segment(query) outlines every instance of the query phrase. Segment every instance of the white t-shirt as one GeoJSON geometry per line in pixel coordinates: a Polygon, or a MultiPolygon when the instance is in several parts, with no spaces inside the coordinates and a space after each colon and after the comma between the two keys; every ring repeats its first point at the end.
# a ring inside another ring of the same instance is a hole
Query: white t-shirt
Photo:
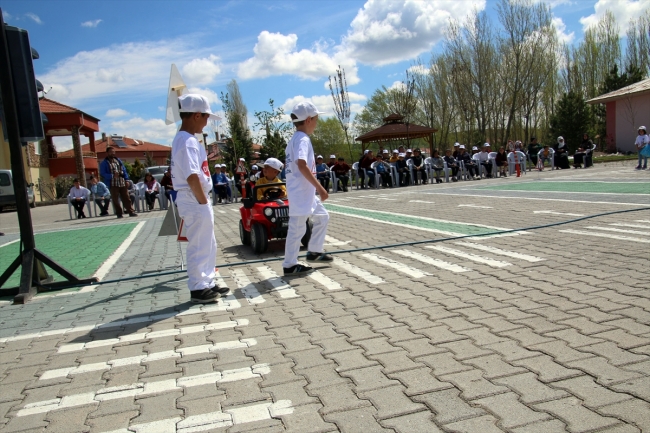
{"type": "Polygon", "coordinates": [[[316,167],[313,149],[309,136],[302,131],[296,131],[288,143],[285,150],[286,158],[286,183],[289,202],[289,216],[304,216],[312,214],[316,203],[315,196],[316,190],[314,186],[305,179],[298,167],[297,160],[304,160],[312,173],[315,175],[316,171],[316,167]]]}
{"type": "Polygon", "coordinates": [[[641,150],[644,146],[650,142],[650,137],[646,134],[644,135],[638,135],[636,138],[635,144],[638,150],[641,150]]]}
{"type": "Polygon", "coordinates": [[[487,162],[489,159],[489,153],[484,151],[482,151],[478,153],[479,157],[477,158],[482,162],[487,162]]]}
{"type": "Polygon", "coordinates": [[[179,131],[174,138],[172,145],[172,153],[171,162],[174,190],[189,189],[189,185],[186,178],[193,174],[197,174],[201,182],[202,188],[207,194],[212,189],[213,185],[209,170],[206,151],[198,142],[194,135],[184,131],[179,131]]]}

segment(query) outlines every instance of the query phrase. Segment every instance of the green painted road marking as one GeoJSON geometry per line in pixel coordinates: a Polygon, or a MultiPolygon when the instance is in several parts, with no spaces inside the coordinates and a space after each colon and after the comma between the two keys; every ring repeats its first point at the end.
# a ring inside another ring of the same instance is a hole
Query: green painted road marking
{"type": "MultiPolygon", "coordinates": [[[[90,278],[124,241],[135,228],[138,223],[127,223],[106,226],[36,234],[35,239],[36,247],[41,251],[66,268],[79,278],[90,278]]],[[[13,243],[0,248],[0,273],[19,255],[19,243],[13,243]]],[[[3,288],[15,287],[19,285],[20,267],[5,284],[3,288]]],[[[46,266],[49,275],[54,276],[54,281],[64,281],[63,277],[46,266]]]]}
{"type": "Polygon", "coordinates": [[[525,182],[506,185],[500,185],[483,187],[479,189],[507,191],[528,191],[551,192],[567,192],[590,193],[613,194],[650,194],[650,183],[646,182],[599,182],[587,181],[583,182],[579,181],[548,181],[546,182],[525,182]]]}
{"type": "Polygon", "coordinates": [[[453,236],[474,235],[484,234],[507,229],[482,225],[449,221],[437,219],[407,215],[396,213],[329,204],[324,204],[325,208],[332,213],[336,213],[373,221],[381,222],[394,225],[453,236]]]}

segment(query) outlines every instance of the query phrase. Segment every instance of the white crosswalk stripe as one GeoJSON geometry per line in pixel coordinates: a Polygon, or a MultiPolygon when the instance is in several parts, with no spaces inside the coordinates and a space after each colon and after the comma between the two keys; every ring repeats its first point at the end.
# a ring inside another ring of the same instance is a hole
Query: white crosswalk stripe
{"type": "Polygon", "coordinates": [[[643,243],[650,243],[650,239],[643,239],[634,237],[624,236],[620,236],[611,234],[594,232],[577,230],[572,230],[559,230],[559,232],[564,233],[574,234],[587,236],[598,237],[620,240],[636,242],[643,243]]]}
{"type": "Polygon", "coordinates": [[[287,283],[278,276],[277,273],[267,266],[257,267],[258,272],[262,278],[266,280],[273,288],[273,292],[278,293],[281,298],[290,298],[299,297],[295,290],[287,283]]]}
{"type": "Polygon", "coordinates": [[[413,278],[421,278],[425,276],[431,276],[432,274],[393,260],[387,258],[376,254],[371,253],[362,254],[363,257],[374,262],[394,269],[399,272],[407,275],[413,278]]]}
{"type": "Polygon", "coordinates": [[[492,267],[501,268],[512,265],[511,263],[500,261],[477,255],[461,251],[446,247],[440,246],[426,246],[426,248],[438,251],[446,254],[453,255],[460,257],[479,263],[487,265],[492,267]]]}
{"type": "Polygon", "coordinates": [[[337,266],[352,274],[357,276],[372,284],[381,284],[386,282],[382,278],[352,264],[342,259],[334,258],[333,263],[337,266]]]}
{"type": "Polygon", "coordinates": [[[650,223],[650,220],[635,220],[635,222],[648,223],[650,223]]]}
{"type": "Polygon", "coordinates": [[[613,228],[609,227],[593,226],[588,226],[584,229],[595,230],[608,231],[612,232],[628,234],[646,235],[650,235],[650,232],[645,232],[633,230],[629,230],[613,228]]]}
{"type": "Polygon", "coordinates": [[[249,319],[239,319],[235,321],[219,322],[206,325],[199,325],[189,326],[159,331],[129,334],[109,339],[101,340],[97,340],[85,343],[70,343],[59,346],[57,353],[65,353],[95,348],[99,347],[110,346],[121,343],[152,339],[170,336],[183,335],[221,329],[232,328],[238,326],[245,326],[249,324],[249,319]]]}
{"type": "Polygon", "coordinates": [[[471,269],[462,266],[447,262],[427,256],[422,254],[407,250],[393,250],[392,252],[405,256],[442,269],[457,273],[471,271],[471,269]]]}
{"type": "Polygon", "coordinates": [[[351,242],[350,240],[346,241],[341,241],[328,235],[325,236],[325,242],[327,242],[323,245],[336,246],[340,246],[347,245],[351,242]]]}
{"type": "Polygon", "coordinates": [[[270,373],[270,368],[268,364],[257,364],[249,367],[205,374],[150,382],[142,382],[112,387],[102,388],[94,392],[69,395],[59,398],[27,404],[16,413],[18,417],[47,412],[60,409],[89,404],[95,404],[102,401],[113,400],[121,398],[159,394],[191,387],[258,378],[270,373]]]}
{"type": "Polygon", "coordinates": [[[521,253],[505,250],[490,246],[460,241],[462,242],[455,242],[455,244],[491,253],[493,254],[505,256],[530,262],[532,263],[542,261],[546,260],[545,259],[538,257],[521,253]]]}
{"type": "Polygon", "coordinates": [[[230,271],[237,286],[241,291],[244,296],[251,306],[252,305],[259,304],[265,302],[265,300],[254,285],[249,279],[244,272],[240,269],[235,269],[230,271]]]}
{"type": "Polygon", "coordinates": [[[608,225],[622,227],[637,228],[650,229],[650,226],[646,225],[633,224],[619,223],[612,223],[608,225]]]}
{"type": "Polygon", "coordinates": [[[339,290],[343,288],[339,283],[331,279],[319,271],[314,271],[308,274],[308,276],[311,279],[324,286],[329,290],[339,290]]]}
{"type": "Polygon", "coordinates": [[[104,362],[84,364],[74,367],[61,368],[52,370],[48,370],[42,373],[38,380],[45,380],[96,371],[110,370],[114,368],[156,361],[165,359],[180,358],[191,355],[198,354],[212,353],[217,351],[251,347],[257,344],[256,339],[250,338],[196,346],[184,347],[179,347],[172,350],[151,353],[147,355],[142,355],[131,357],[114,359],[104,362]]]}

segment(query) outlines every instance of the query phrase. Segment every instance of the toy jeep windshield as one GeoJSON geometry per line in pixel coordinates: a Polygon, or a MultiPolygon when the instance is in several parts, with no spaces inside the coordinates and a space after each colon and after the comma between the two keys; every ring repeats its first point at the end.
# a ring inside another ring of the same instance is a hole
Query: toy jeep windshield
{"type": "MultiPolygon", "coordinates": [[[[243,205],[240,209],[241,219],[239,225],[240,238],[243,245],[251,245],[257,254],[267,251],[269,240],[286,238],[289,224],[289,202],[280,186],[287,185],[283,182],[260,185],[253,187],[251,197],[241,199],[243,205]],[[262,191],[263,198],[258,200],[258,191],[262,191]]],[[[302,245],[307,246],[311,235],[311,223],[308,219],[305,234],[301,240],[302,245]]]]}

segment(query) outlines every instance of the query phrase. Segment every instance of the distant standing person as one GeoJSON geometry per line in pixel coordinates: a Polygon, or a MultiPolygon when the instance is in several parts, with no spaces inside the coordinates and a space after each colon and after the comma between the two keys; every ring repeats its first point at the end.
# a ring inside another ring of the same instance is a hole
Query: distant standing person
{"type": "Polygon", "coordinates": [[[647,163],[648,157],[643,155],[642,155],[641,151],[650,143],[650,138],[647,133],[646,127],[641,125],[638,129],[638,135],[636,138],[635,145],[637,149],[638,155],[638,166],[635,168],[638,170],[644,169],[643,170],[647,169],[647,163]],[[641,164],[643,160],[643,165],[641,164]]]}
{"type": "Polygon", "coordinates": [[[100,216],[105,216],[109,215],[108,211],[108,207],[110,203],[111,198],[109,190],[103,182],[99,182],[94,176],[90,178],[91,184],[91,190],[94,196],[95,203],[100,207],[100,216]]]}
{"type": "Polygon", "coordinates": [[[173,183],[177,192],[176,203],[185,228],[188,241],[187,252],[188,287],[191,293],[191,302],[198,303],[214,302],[229,291],[228,287],[219,287],[215,281],[215,273],[217,246],[214,231],[214,213],[208,195],[213,186],[205,148],[197,142],[195,135],[202,132],[212,114],[208,100],[203,96],[196,94],[185,94],[178,98],[180,115],[182,124],[173,141],[171,163],[173,183]]]}
{"type": "Polygon", "coordinates": [[[323,251],[329,216],[321,201],[325,201],[328,197],[328,193],[316,178],[316,167],[313,148],[309,136],[313,133],[317,126],[319,111],[311,102],[303,102],[295,105],[291,113],[291,118],[296,130],[285,149],[286,159],[286,167],[287,187],[289,202],[289,224],[285,247],[285,258],[282,264],[284,275],[300,274],[311,271],[312,267],[298,264],[298,257],[301,240],[305,233],[308,219],[312,217],[313,227],[308,247],[307,262],[332,262],[333,258],[323,251]],[[316,196],[317,192],[321,199],[316,196]]]}
{"type": "Polygon", "coordinates": [[[114,205],[117,218],[123,218],[123,210],[119,200],[121,199],[125,210],[132,218],[137,216],[134,210],[130,199],[126,182],[129,178],[125,167],[121,160],[115,156],[115,150],[111,145],[106,148],[107,157],[100,163],[100,174],[104,181],[109,187],[112,200],[114,205]]]}

